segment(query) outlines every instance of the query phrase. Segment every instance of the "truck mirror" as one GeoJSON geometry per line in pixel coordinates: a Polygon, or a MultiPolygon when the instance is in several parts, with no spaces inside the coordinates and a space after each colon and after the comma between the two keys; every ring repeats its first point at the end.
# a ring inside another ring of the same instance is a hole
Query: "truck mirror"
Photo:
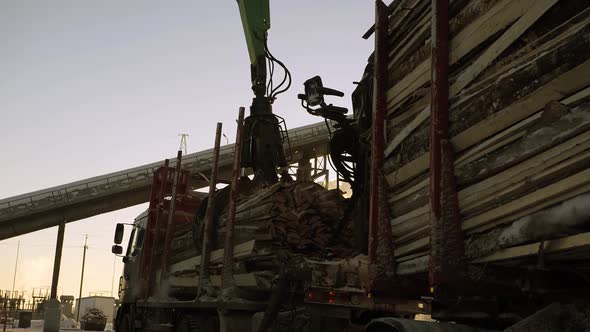
{"type": "Polygon", "coordinates": [[[123,249],[119,244],[118,246],[117,244],[112,246],[112,253],[116,255],[121,255],[123,251],[123,249]]]}
{"type": "Polygon", "coordinates": [[[119,222],[116,226],[116,228],[114,238],[114,243],[118,245],[122,243],[124,231],[124,225],[120,223],[119,222]]]}

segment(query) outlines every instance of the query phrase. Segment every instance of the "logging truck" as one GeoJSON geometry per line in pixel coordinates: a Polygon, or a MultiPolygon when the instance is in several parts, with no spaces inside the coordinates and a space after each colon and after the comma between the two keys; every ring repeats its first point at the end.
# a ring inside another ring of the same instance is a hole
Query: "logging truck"
{"type": "MultiPolygon", "coordinates": [[[[116,331],[159,329],[182,331],[321,331],[365,329],[369,331],[477,331],[483,329],[518,331],[581,331],[589,325],[590,257],[590,10],[587,0],[459,0],[455,1],[397,0],[387,6],[377,0],[375,24],[363,37],[374,34],[375,49],[352,96],[353,112],[329,103],[324,97],[344,95],[323,85],[319,75],[305,82],[300,104],[310,115],[324,117],[330,130],[329,157],[340,179],[350,184],[352,196],[346,199],[338,188],[330,190],[312,181],[304,166],[293,179],[286,170],[292,165],[283,149],[289,141],[270,105],[275,95],[266,95],[265,60],[275,61],[265,41],[248,36],[268,29],[267,11],[252,12],[239,0],[244,27],[251,49],[254,98],[249,118],[239,117],[231,186],[216,189],[216,162],[212,166],[208,196],[192,190],[190,171],[181,169],[181,154],[175,168],[164,165],[154,174],[149,209],[130,224],[131,236],[124,255],[121,245],[124,224],[116,225],[114,253],[122,256],[126,266],[118,289],[122,304],[116,319],[116,331]],[[436,322],[414,321],[418,314],[430,315],[436,322]],[[244,169],[254,176],[241,176],[244,169]]],[[[301,166],[309,163],[309,159],[290,160],[301,166]]]]}

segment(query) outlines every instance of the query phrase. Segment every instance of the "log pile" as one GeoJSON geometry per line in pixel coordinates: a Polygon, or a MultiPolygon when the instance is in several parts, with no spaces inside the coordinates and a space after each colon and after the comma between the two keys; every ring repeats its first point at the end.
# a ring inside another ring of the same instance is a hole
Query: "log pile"
{"type": "MultiPolygon", "coordinates": [[[[346,257],[351,254],[350,243],[352,225],[350,219],[344,217],[347,206],[340,190],[328,190],[314,182],[293,182],[289,183],[278,183],[255,194],[241,198],[236,210],[236,225],[244,227],[255,227],[258,234],[266,234],[271,241],[274,249],[287,249],[292,252],[315,256],[327,254],[326,249],[331,250],[330,254],[339,257],[346,257]]],[[[224,228],[226,217],[226,210],[219,217],[219,227],[224,228]]]]}
{"type": "MultiPolygon", "coordinates": [[[[237,263],[234,279],[242,292],[241,296],[247,298],[260,298],[260,294],[270,290],[272,280],[278,272],[284,269],[302,269],[303,259],[346,258],[355,255],[352,242],[352,221],[346,216],[347,202],[340,190],[328,190],[315,182],[279,182],[269,187],[254,191],[239,198],[236,213],[234,236],[234,259],[237,263]]],[[[194,243],[201,243],[201,239],[193,239],[193,233],[188,224],[177,228],[172,247],[174,255],[171,266],[170,293],[173,297],[194,296],[199,285],[198,271],[201,261],[200,250],[194,243]]],[[[210,262],[211,284],[214,288],[220,286],[227,208],[225,206],[216,219],[216,239],[210,262]]]]}
{"type": "MultiPolygon", "coordinates": [[[[541,213],[590,191],[590,28],[590,8],[585,0],[450,0],[450,64],[449,135],[455,154],[455,173],[463,228],[471,260],[483,259],[482,255],[492,254],[489,243],[486,250],[474,251],[478,241],[496,239],[490,232],[499,234],[517,220],[541,213]]],[[[392,3],[389,30],[390,36],[388,105],[386,151],[386,169],[392,229],[398,262],[421,260],[429,253],[429,226],[430,218],[429,189],[431,33],[431,0],[402,0],[392,3]]],[[[554,231],[544,235],[543,241],[573,234],[554,231]]],[[[526,237],[509,243],[512,247],[541,240],[526,237]]],[[[590,220],[580,217],[577,231],[582,233],[590,220]]],[[[543,219],[532,218],[541,224],[543,219]]]]}

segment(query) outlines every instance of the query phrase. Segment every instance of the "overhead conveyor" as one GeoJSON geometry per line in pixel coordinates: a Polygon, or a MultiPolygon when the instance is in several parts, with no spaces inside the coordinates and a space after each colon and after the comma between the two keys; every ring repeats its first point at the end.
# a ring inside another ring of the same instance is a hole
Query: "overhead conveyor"
{"type": "MultiPolygon", "coordinates": [[[[59,225],[61,221],[71,222],[147,202],[153,173],[163,162],[159,161],[145,165],[62,185],[7,198],[0,200],[0,240],[59,225]]],[[[289,146],[285,146],[286,151],[291,151],[293,155],[322,156],[326,154],[329,133],[324,122],[322,122],[289,130],[289,146]]],[[[213,148],[183,156],[182,169],[190,169],[193,174],[210,173],[213,155],[213,148]]],[[[230,144],[220,147],[219,176],[229,178],[232,168],[234,145],[230,144]]],[[[201,175],[192,181],[195,189],[207,186],[207,182],[201,175]]],[[[174,167],[175,159],[170,157],[170,166],[174,167]]]]}

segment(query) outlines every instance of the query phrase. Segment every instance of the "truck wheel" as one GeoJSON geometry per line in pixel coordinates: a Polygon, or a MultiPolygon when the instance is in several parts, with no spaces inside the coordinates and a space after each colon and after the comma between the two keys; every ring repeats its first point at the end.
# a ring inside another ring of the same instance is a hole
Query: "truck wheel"
{"type": "Polygon", "coordinates": [[[199,331],[198,329],[194,330],[193,331],[193,326],[192,328],[190,320],[187,316],[183,316],[180,320],[176,327],[175,331],[178,332],[195,332],[199,331]]]}
{"type": "Polygon", "coordinates": [[[219,324],[215,318],[215,317],[198,316],[188,315],[184,315],[180,320],[176,328],[175,332],[217,332],[219,329],[219,324]]]}

